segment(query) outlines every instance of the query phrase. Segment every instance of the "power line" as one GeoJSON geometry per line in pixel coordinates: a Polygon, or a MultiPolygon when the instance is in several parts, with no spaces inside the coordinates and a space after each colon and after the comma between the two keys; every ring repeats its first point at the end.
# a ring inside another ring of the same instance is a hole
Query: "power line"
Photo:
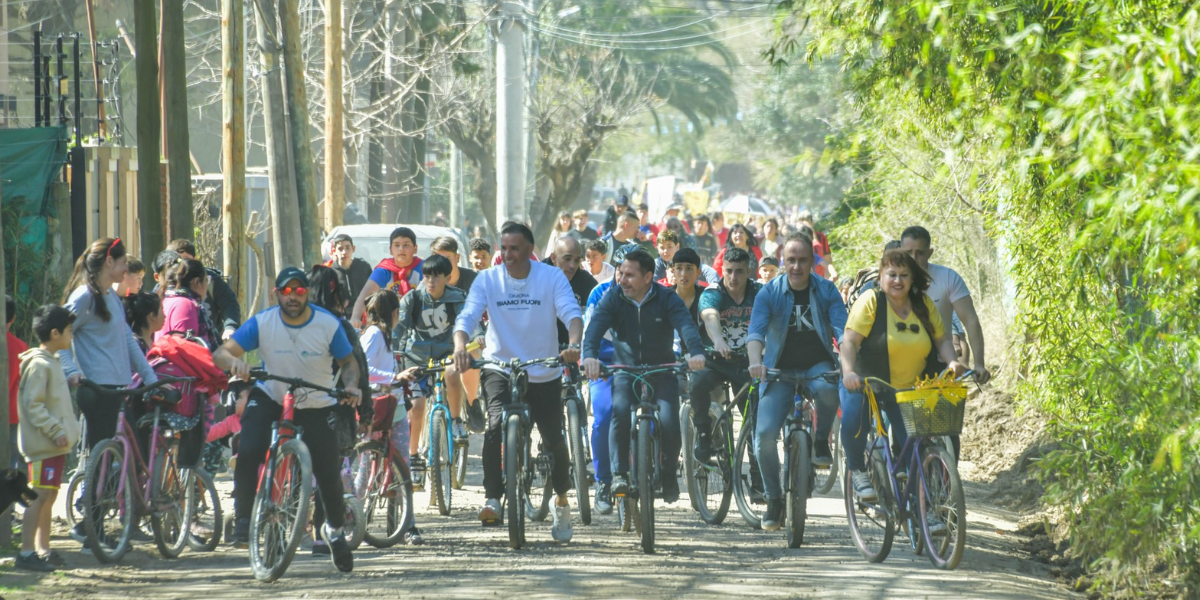
{"type": "Polygon", "coordinates": [[[731,40],[751,32],[754,28],[769,19],[765,17],[760,19],[713,32],[675,38],[646,40],[624,40],[619,43],[608,41],[586,39],[591,36],[578,36],[566,35],[556,31],[534,26],[535,30],[550,37],[581,45],[600,48],[635,50],[677,50],[720,43],[731,40]],[[720,35],[738,30],[745,30],[720,39],[707,39],[696,42],[684,44],[649,46],[641,44],[671,44],[682,41],[720,35]]]}
{"type": "MultiPolygon", "coordinates": [[[[543,25],[535,22],[536,27],[548,27],[562,33],[601,38],[621,39],[626,38],[649,36],[690,27],[730,14],[767,7],[769,4],[759,4],[743,8],[726,10],[696,19],[691,22],[655,30],[619,33],[610,33],[576,30],[559,27],[551,24],[543,25]]],[[[643,18],[649,20],[657,20],[656,15],[636,16],[630,15],[630,18],[643,18]]],[[[692,15],[679,15],[689,17],[695,17],[692,15]]]]}

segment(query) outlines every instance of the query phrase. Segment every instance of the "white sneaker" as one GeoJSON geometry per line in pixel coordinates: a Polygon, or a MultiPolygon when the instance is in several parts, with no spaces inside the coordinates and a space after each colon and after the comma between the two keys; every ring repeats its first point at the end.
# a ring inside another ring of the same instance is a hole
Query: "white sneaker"
{"type": "Polygon", "coordinates": [[[553,512],[552,538],[556,541],[561,542],[569,542],[573,536],[573,528],[571,510],[570,504],[568,504],[563,506],[555,506],[553,512]]]}
{"type": "Polygon", "coordinates": [[[947,531],[947,526],[935,513],[927,513],[927,522],[931,536],[939,536],[944,535],[947,531]]]}
{"type": "Polygon", "coordinates": [[[877,500],[876,493],[871,483],[869,474],[865,470],[861,471],[852,471],[852,484],[855,496],[860,500],[866,502],[872,502],[877,500]]]}
{"type": "Polygon", "coordinates": [[[479,519],[485,524],[490,524],[499,523],[501,519],[502,507],[499,500],[489,498],[486,501],[479,514],[479,519]]]}

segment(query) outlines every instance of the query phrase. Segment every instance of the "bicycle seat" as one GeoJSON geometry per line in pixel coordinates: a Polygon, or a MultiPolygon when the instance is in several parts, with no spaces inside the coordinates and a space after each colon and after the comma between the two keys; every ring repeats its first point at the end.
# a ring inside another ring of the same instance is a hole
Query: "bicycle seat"
{"type": "Polygon", "coordinates": [[[181,390],[170,387],[164,387],[153,391],[147,395],[146,400],[147,404],[158,403],[167,406],[173,406],[179,403],[182,399],[183,395],[181,390]]]}
{"type": "MultiPolygon", "coordinates": [[[[187,417],[176,413],[168,412],[162,412],[159,416],[159,421],[167,428],[177,431],[188,431],[195,427],[200,421],[201,416],[187,417]]],[[[152,428],[155,422],[154,413],[149,413],[140,418],[137,423],[137,428],[152,428]]]]}

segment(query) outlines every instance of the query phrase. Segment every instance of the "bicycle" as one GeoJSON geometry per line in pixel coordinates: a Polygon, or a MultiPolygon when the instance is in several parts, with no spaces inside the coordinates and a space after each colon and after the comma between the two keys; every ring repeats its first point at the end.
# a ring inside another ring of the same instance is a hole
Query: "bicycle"
{"type": "Polygon", "coordinates": [[[81,414],[79,418],[80,428],[80,437],[77,443],[77,455],[76,466],[66,478],[68,482],[65,495],[66,511],[66,516],[68,523],[71,528],[82,522],[84,502],[82,495],[82,484],[85,478],[90,453],[90,449],[86,443],[87,435],[87,425],[86,418],[81,414]]]}
{"type": "Polygon", "coordinates": [[[661,373],[681,374],[686,367],[685,363],[671,363],[662,365],[644,366],[610,365],[601,367],[602,376],[608,377],[616,373],[625,373],[634,377],[634,391],[637,402],[632,408],[633,416],[631,423],[631,452],[629,486],[629,492],[616,497],[623,532],[629,532],[635,521],[640,535],[643,552],[653,555],[655,547],[654,496],[663,475],[660,437],[661,423],[659,419],[657,401],[647,377],[661,373]]]}
{"type": "Polygon", "coordinates": [[[961,377],[953,380],[944,375],[895,392],[909,436],[899,455],[910,457],[908,470],[894,458],[872,384],[877,383],[892,388],[887,382],[868,376],[865,385],[871,416],[871,429],[867,433],[867,471],[878,496],[873,503],[855,497],[851,477],[844,477],[845,504],[853,541],[860,553],[870,562],[882,562],[889,554],[898,522],[908,535],[911,548],[918,556],[928,550],[928,558],[935,567],[946,570],[954,569],[961,560],[965,544],[966,510],[963,490],[953,455],[934,440],[939,437],[961,432],[967,389],[959,383],[974,371],[968,371],[961,377]],[[931,531],[933,525],[940,525],[945,530],[931,531]],[[906,479],[902,489],[900,479],[906,479]]]}
{"type": "MultiPolygon", "coordinates": [[[[143,516],[150,516],[154,540],[162,557],[176,559],[186,545],[193,504],[191,500],[193,470],[177,465],[179,433],[199,424],[200,417],[189,418],[173,413],[164,413],[162,408],[174,406],[182,397],[180,390],[170,389],[148,397],[154,409],[136,422],[137,429],[149,426],[149,462],[143,459],[134,429],[127,420],[128,402],[120,411],[114,437],[98,443],[88,463],[84,484],[84,527],[87,546],[102,563],[112,563],[124,556],[131,547],[132,534],[143,516]]],[[[140,397],[165,386],[182,383],[186,386],[193,378],[176,378],[163,376],[155,384],[114,391],[84,379],[81,384],[99,394],[113,398],[140,397]]]]}
{"type": "MultiPolygon", "coordinates": [[[[789,383],[794,386],[794,410],[785,422],[784,447],[781,481],[785,504],[785,525],[788,547],[797,548],[802,544],[807,514],[807,501],[813,494],[816,481],[816,469],[813,463],[814,440],[817,429],[817,418],[816,401],[807,384],[818,379],[834,384],[840,379],[839,371],[831,371],[808,377],[800,376],[794,373],[777,369],[767,369],[767,376],[764,382],[789,383]]],[[[762,387],[759,386],[760,406],[762,401],[762,387]]]]}
{"type": "Polygon", "coordinates": [[[731,384],[726,380],[722,385],[723,401],[710,403],[711,432],[710,437],[715,465],[701,463],[695,460],[693,451],[695,435],[693,423],[693,410],[690,402],[681,403],[681,432],[683,440],[684,472],[688,491],[693,506],[705,523],[715,526],[723,523],[731,503],[734,487],[734,457],[733,408],[739,400],[745,398],[749,389],[749,384],[745,385],[735,394],[731,394],[731,384]]]}
{"type": "Polygon", "coordinates": [[[733,454],[733,494],[739,512],[746,523],[755,529],[761,529],[761,521],[766,503],[761,476],[754,450],[754,438],[756,425],[757,397],[758,386],[752,383],[741,408],[742,420],[733,454]]]}
{"type": "Polygon", "coordinates": [[[437,507],[441,516],[450,515],[453,489],[462,489],[461,479],[455,477],[460,468],[457,464],[456,455],[462,460],[461,470],[465,476],[466,443],[460,445],[453,437],[453,417],[446,398],[443,377],[437,377],[444,373],[448,365],[444,363],[435,366],[433,360],[418,372],[418,379],[432,378],[432,388],[425,406],[426,426],[423,436],[425,442],[426,470],[429,479],[430,505],[437,507]]]}
{"type": "Polygon", "coordinates": [[[272,440],[260,472],[250,525],[249,553],[251,570],[259,581],[272,582],[282,576],[291,562],[305,532],[309,515],[313,481],[311,458],[307,447],[301,439],[302,429],[293,422],[296,402],[296,390],[301,388],[326,393],[337,399],[344,399],[349,395],[340,388],[327,388],[300,379],[276,376],[260,370],[250,370],[250,379],[278,381],[287,385],[288,390],[283,399],[281,418],[272,424],[272,440]]]}
{"type": "Polygon", "coordinates": [[[566,417],[564,421],[567,444],[571,459],[571,472],[581,521],[583,525],[591,525],[590,488],[592,476],[587,466],[593,462],[588,444],[589,437],[586,407],[579,390],[580,375],[578,366],[573,364],[564,367],[564,384],[562,394],[566,417]]]}
{"type": "MultiPolygon", "coordinates": [[[[405,460],[407,448],[396,450],[391,435],[395,411],[398,407],[398,399],[389,395],[381,399],[376,397],[375,406],[376,419],[369,439],[361,442],[355,446],[356,455],[351,459],[352,478],[356,497],[364,499],[365,542],[377,548],[391,547],[400,541],[413,522],[413,484],[409,467],[405,460]],[[377,519],[377,510],[382,512],[377,519]]],[[[409,389],[406,384],[400,383],[389,387],[403,389],[407,395],[409,389]]]]}
{"type": "MultiPolygon", "coordinates": [[[[511,388],[511,402],[503,407],[501,422],[503,427],[502,455],[504,464],[505,490],[504,504],[508,522],[509,543],[512,549],[521,549],[525,543],[525,519],[528,508],[532,506],[530,495],[534,472],[531,468],[531,441],[530,436],[532,420],[528,405],[524,403],[524,393],[528,385],[527,369],[532,366],[562,367],[559,356],[523,361],[515,358],[507,361],[485,358],[472,360],[471,368],[478,368],[490,364],[507,370],[511,388]]],[[[551,465],[554,457],[548,455],[551,465]]]]}
{"type": "Polygon", "coordinates": [[[192,499],[193,505],[187,544],[192,550],[207,552],[214,551],[220,544],[224,522],[223,514],[219,496],[211,473],[201,467],[194,470],[195,476],[193,481],[194,489],[192,499]]]}

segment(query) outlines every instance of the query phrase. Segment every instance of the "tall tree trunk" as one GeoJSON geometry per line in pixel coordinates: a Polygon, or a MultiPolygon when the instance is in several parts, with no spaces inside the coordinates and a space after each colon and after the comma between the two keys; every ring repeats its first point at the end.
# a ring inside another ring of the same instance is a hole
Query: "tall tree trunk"
{"type": "Polygon", "coordinates": [[[280,0],[280,19],[282,26],[284,63],[287,81],[286,89],[289,129],[299,209],[302,267],[306,268],[318,263],[320,259],[321,223],[317,208],[314,162],[309,127],[309,110],[307,97],[304,66],[301,47],[298,0],[280,0]]]}
{"type": "Polygon", "coordinates": [[[342,4],[341,0],[326,0],[325,22],[325,164],[324,225],[328,231],[342,224],[345,198],[345,169],[343,139],[343,76],[342,4]]]}
{"type": "Polygon", "coordinates": [[[222,241],[223,270],[238,299],[240,306],[246,306],[245,199],[245,114],[244,81],[244,5],[242,0],[222,0],[222,93],[223,142],[222,161],[223,180],[222,241]]]}
{"type": "Polygon", "coordinates": [[[158,87],[158,68],[157,57],[152,50],[157,45],[155,0],[136,0],[134,8],[135,46],[144,49],[135,57],[136,79],[137,115],[138,163],[137,184],[138,212],[140,224],[141,255],[147,257],[154,257],[165,248],[165,234],[166,230],[161,193],[160,158],[160,136],[161,126],[158,87]]]}
{"type": "MultiPolygon", "coordinates": [[[[161,0],[162,31],[161,40],[163,65],[162,80],[164,115],[165,153],[167,157],[169,228],[169,237],[192,239],[194,235],[194,225],[187,101],[187,75],[183,5],[183,0],[161,0]]],[[[149,47],[138,44],[142,48],[149,47]]]]}
{"type": "Polygon", "coordinates": [[[262,75],[261,89],[269,182],[273,269],[267,269],[269,276],[286,266],[299,264],[302,260],[299,209],[287,131],[283,88],[280,69],[279,27],[274,3],[270,1],[256,2],[256,25],[262,75]]]}

